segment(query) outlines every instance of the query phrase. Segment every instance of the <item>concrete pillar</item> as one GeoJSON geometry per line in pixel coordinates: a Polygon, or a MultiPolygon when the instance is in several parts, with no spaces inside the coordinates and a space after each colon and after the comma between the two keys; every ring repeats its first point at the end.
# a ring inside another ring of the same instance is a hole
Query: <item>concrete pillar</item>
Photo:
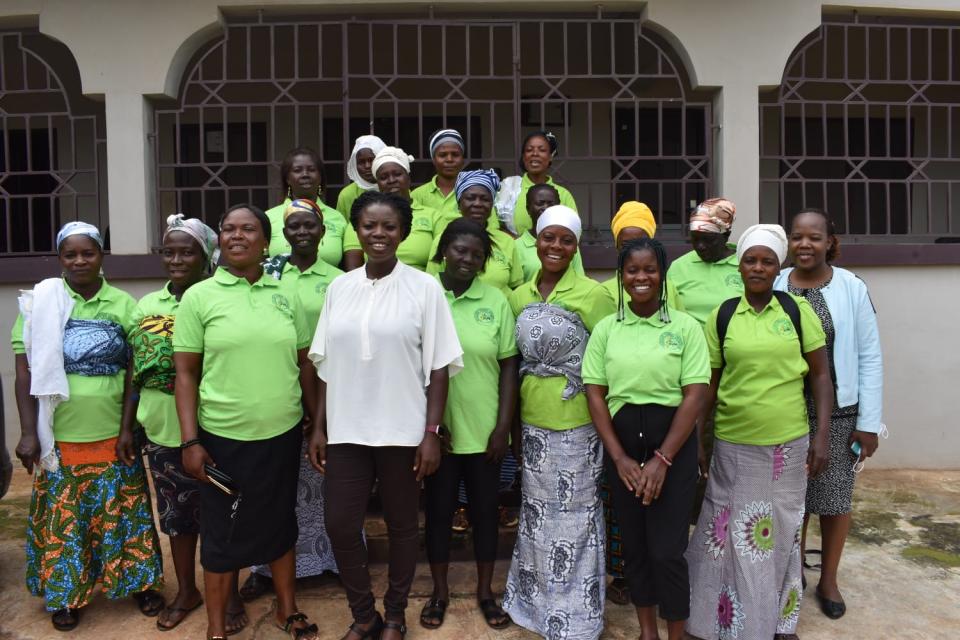
{"type": "Polygon", "coordinates": [[[737,217],[736,230],[741,231],[751,225],[759,222],[759,106],[757,85],[750,77],[729,78],[715,100],[715,123],[719,125],[714,138],[716,146],[714,156],[717,168],[716,177],[716,194],[729,198],[737,204],[737,217]]]}
{"type": "Polygon", "coordinates": [[[149,253],[155,232],[154,212],[156,208],[151,144],[147,136],[151,128],[152,110],[141,93],[129,92],[118,89],[105,93],[105,104],[107,131],[108,198],[112,254],[142,254],[149,253]]]}

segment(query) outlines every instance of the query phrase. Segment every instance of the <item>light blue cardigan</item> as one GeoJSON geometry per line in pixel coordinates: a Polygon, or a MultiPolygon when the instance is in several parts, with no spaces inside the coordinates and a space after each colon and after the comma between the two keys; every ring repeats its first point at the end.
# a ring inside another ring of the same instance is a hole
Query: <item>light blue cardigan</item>
{"type": "MultiPolygon", "coordinates": [[[[876,314],[865,283],[850,271],[834,266],[831,282],[823,289],[823,295],[835,327],[834,362],[837,381],[836,398],[838,407],[847,407],[859,403],[859,412],[856,430],[879,434],[881,426],[883,378],[881,349],[876,314]]],[[[792,267],[781,272],[774,284],[775,289],[786,291],[792,267]]]]}

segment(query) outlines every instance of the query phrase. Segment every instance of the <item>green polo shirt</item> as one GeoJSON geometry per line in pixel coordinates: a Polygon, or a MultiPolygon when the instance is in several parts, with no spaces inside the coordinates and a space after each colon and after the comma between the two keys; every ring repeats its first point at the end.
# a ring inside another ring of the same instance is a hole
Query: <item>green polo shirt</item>
{"type": "Polygon", "coordinates": [[[454,189],[449,194],[444,195],[437,185],[437,177],[435,174],[429,182],[418,187],[411,192],[411,197],[413,201],[423,207],[436,210],[442,214],[451,215],[455,217],[459,217],[460,213],[454,189]]]}
{"type": "MultiPolygon", "coordinates": [[[[514,223],[517,233],[521,235],[533,227],[532,219],[526,209],[526,196],[528,191],[534,184],[525,172],[521,181],[521,189],[514,210],[514,223]]],[[[555,183],[552,177],[547,176],[546,183],[551,185],[557,190],[561,204],[569,207],[575,211],[577,211],[576,203],[571,193],[565,188],[555,183]]]]}
{"type": "MultiPolygon", "coordinates": [[[[56,406],[53,421],[54,440],[62,442],[87,443],[115,437],[119,434],[126,369],[122,368],[115,376],[87,376],[76,374],[67,374],[70,399],[56,406]]],[[[128,334],[134,326],[132,320],[136,302],[129,294],[108,284],[105,278],[100,289],[90,300],[85,300],[65,283],[66,289],[74,303],[70,318],[83,320],[105,320],[119,323],[128,334]]],[[[11,333],[12,350],[16,354],[25,354],[22,316],[18,316],[11,333]]]]}
{"type": "Polygon", "coordinates": [[[671,306],[687,312],[703,325],[712,311],[726,300],[744,294],[743,282],[738,269],[738,261],[735,253],[715,263],[704,262],[695,251],[690,251],[672,262],[667,273],[667,293],[671,306]]]}
{"type": "Polygon", "coordinates": [[[626,304],[623,320],[618,322],[616,314],[608,316],[599,322],[590,336],[582,367],[582,376],[585,383],[608,387],[606,399],[612,417],[626,404],[640,405],[649,404],[678,407],[682,400],[682,387],[692,384],[709,384],[710,370],[706,343],[700,324],[688,314],[669,308],[670,323],[661,322],[658,312],[647,318],[637,316],[626,304]]]}
{"type": "MultiPolygon", "coordinates": [[[[336,267],[341,263],[344,252],[361,248],[355,231],[343,214],[319,201],[317,203],[323,212],[323,221],[325,232],[318,248],[318,256],[326,262],[336,267]]],[[[292,201],[288,198],[282,204],[270,209],[266,213],[271,223],[271,238],[268,252],[270,257],[291,252],[291,247],[283,234],[284,222],[283,215],[286,208],[292,201]]]]}
{"type": "MultiPolygon", "coordinates": [[[[520,390],[521,418],[524,423],[554,430],[567,430],[590,423],[591,419],[587,406],[586,396],[581,393],[568,400],[562,400],[562,393],[567,383],[566,377],[560,376],[544,378],[531,375],[523,376],[520,390]]],[[[516,317],[526,305],[537,302],[545,302],[556,305],[579,315],[588,330],[592,331],[599,321],[615,311],[597,282],[587,277],[576,274],[572,269],[568,268],[547,299],[543,299],[537,288],[540,272],[512,292],[508,298],[512,311],[516,317]]]]}
{"type": "MultiPolygon", "coordinates": [[[[785,443],[808,433],[807,411],[803,393],[804,379],[809,367],[802,355],[793,324],[776,297],[758,314],[743,296],[728,326],[725,342],[726,365],[720,378],[714,437],[731,443],[766,446],[785,443]]],[[[802,352],[807,353],[825,346],[825,335],[818,317],[805,299],[793,296],[799,307],[804,341],[802,352]]],[[[723,365],[716,326],[717,309],[713,309],[704,328],[712,368],[718,369],[723,365]]]]}
{"type": "Polygon", "coordinates": [[[500,361],[518,354],[514,337],[514,316],[504,294],[495,287],[485,284],[475,278],[470,287],[457,299],[449,289],[444,291],[463,351],[463,370],[450,380],[444,423],[451,430],[453,454],[474,454],[486,451],[488,438],[496,426],[499,404],[500,361]]]}
{"type": "Polygon", "coordinates": [[[203,361],[199,393],[199,421],[204,429],[216,435],[235,440],[248,441],[268,439],[285,432],[299,422],[302,416],[297,350],[309,346],[312,336],[309,331],[297,295],[266,273],[252,285],[220,266],[211,278],[193,286],[183,295],[175,323],[173,342],[175,352],[202,353],[203,361]]]}
{"type": "Polygon", "coordinates": [[[327,287],[334,278],[343,274],[341,270],[321,260],[317,261],[303,272],[288,261],[284,266],[281,277],[281,282],[295,290],[300,302],[309,332],[312,335],[316,328],[325,299],[327,287]]]}
{"type": "MultiPolygon", "coordinates": [[[[157,389],[144,388],[139,391],[140,397],[136,417],[137,422],[143,426],[147,436],[152,443],[167,447],[178,447],[181,441],[180,427],[174,396],[157,389]]],[[[137,304],[133,316],[133,327],[138,326],[144,317],[157,315],[176,316],[180,304],[170,291],[168,282],[160,290],[146,294],[137,304]]]]}
{"type": "Polygon", "coordinates": [[[426,207],[416,202],[411,202],[413,216],[410,235],[400,243],[396,253],[398,260],[421,271],[425,270],[432,255],[431,251],[435,238],[440,236],[448,221],[444,215],[431,208],[426,207]]]}
{"type": "MultiPolygon", "coordinates": [[[[537,254],[536,243],[536,239],[531,229],[517,236],[516,243],[519,250],[525,283],[538,272],[541,267],[541,263],[537,254]]],[[[585,275],[580,252],[578,251],[574,256],[571,265],[575,273],[579,275],[585,275]]]]}
{"type": "MultiPolygon", "coordinates": [[[[522,259],[516,242],[510,235],[498,229],[488,230],[492,243],[492,253],[485,265],[484,271],[477,276],[480,281],[501,290],[505,295],[509,295],[513,289],[524,282],[522,263],[522,259]]],[[[427,273],[437,274],[444,270],[445,263],[437,263],[431,259],[426,268],[427,273]]],[[[431,258],[435,255],[439,245],[440,235],[437,235],[431,248],[431,258]]]]}
{"type": "MultiPolygon", "coordinates": [[[[337,211],[341,212],[349,227],[352,206],[354,202],[365,190],[356,183],[352,182],[342,188],[338,195],[336,206],[337,211]]],[[[350,248],[359,248],[359,244],[357,247],[350,248]]]]}

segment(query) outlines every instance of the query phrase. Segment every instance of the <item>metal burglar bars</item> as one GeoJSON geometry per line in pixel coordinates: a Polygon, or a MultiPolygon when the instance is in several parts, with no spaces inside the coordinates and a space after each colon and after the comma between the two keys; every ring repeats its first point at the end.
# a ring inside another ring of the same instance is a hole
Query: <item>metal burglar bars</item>
{"type": "Polygon", "coordinates": [[[506,176],[518,173],[519,143],[527,131],[543,128],[556,132],[562,145],[551,174],[574,193],[588,229],[586,241],[609,241],[609,219],[622,200],[644,199],[679,237],[680,221],[692,202],[703,198],[709,190],[711,168],[710,97],[692,92],[682,69],[665,43],[634,19],[397,20],[268,21],[261,15],[255,23],[230,23],[223,37],[205,47],[187,68],[177,105],[157,108],[155,118],[158,209],[165,216],[178,210],[213,222],[228,205],[246,200],[267,208],[282,199],[278,166],[287,150],[302,144],[317,148],[324,160],[329,186],[324,199],[331,204],[346,181],[345,162],[356,136],[371,132],[415,155],[413,183],[425,182],[433,174],[426,143],[431,132],[445,126],[459,128],[467,141],[470,166],[498,167],[506,176]]]}
{"type": "Polygon", "coordinates": [[[66,47],[39,33],[18,31],[0,33],[0,257],[55,254],[55,234],[61,225],[70,220],[81,219],[99,226],[104,233],[108,233],[106,186],[104,105],[81,96],[76,64],[66,47]]]}
{"type": "Polygon", "coordinates": [[[785,222],[805,205],[825,208],[835,216],[839,231],[857,242],[952,242],[960,237],[960,22],[902,21],[853,15],[831,17],[798,47],[787,64],[782,84],[773,92],[761,97],[761,217],[768,222],[785,222]]]}

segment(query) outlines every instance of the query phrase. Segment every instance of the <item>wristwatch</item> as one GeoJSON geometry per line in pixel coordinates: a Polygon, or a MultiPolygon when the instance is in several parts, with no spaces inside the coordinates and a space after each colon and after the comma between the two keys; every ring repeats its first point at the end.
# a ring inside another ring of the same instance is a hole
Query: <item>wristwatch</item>
{"type": "Polygon", "coordinates": [[[441,438],[446,435],[446,431],[440,423],[435,425],[427,425],[425,428],[425,432],[434,434],[441,438]]]}

